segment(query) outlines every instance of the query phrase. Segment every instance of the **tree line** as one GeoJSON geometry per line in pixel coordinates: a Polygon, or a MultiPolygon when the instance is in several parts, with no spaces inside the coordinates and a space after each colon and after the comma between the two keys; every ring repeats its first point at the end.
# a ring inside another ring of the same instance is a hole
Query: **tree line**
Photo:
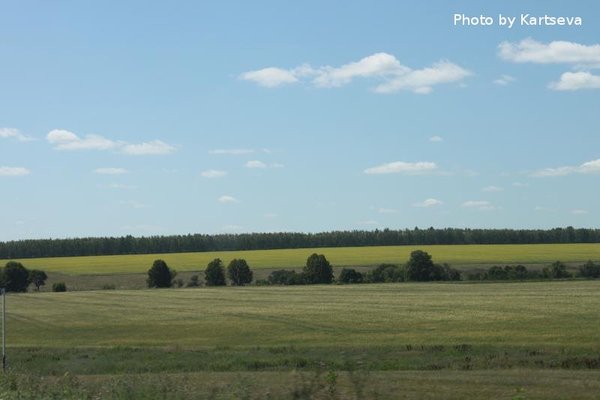
{"type": "Polygon", "coordinates": [[[460,244],[541,244],[564,243],[600,243],[600,229],[577,229],[570,227],[544,230],[536,229],[463,229],[453,228],[433,229],[416,229],[394,230],[388,229],[367,231],[363,230],[310,233],[287,232],[275,233],[221,234],[214,235],[200,234],[134,237],[129,235],[121,237],[96,237],[57,239],[37,239],[0,242],[0,259],[47,257],[86,256],[165,253],[188,252],[258,250],[296,248],[343,247],[366,246],[460,244]]]}

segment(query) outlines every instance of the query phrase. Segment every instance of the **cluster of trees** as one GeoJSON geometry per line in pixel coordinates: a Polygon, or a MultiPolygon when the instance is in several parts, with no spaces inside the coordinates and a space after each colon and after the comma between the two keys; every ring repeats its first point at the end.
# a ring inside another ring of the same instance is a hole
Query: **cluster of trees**
{"type": "Polygon", "coordinates": [[[546,230],[474,229],[458,229],[454,228],[436,229],[419,229],[359,231],[338,231],[318,233],[296,233],[292,232],[206,235],[198,234],[167,236],[135,237],[131,236],[117,237],[24,240],[18,241],[0,242],[0,259],[42,257],[169,253],[177,252],[258,250],[267,249],[364,246],[457,244],[525,244],[548,243],[600,243],[600,229],[577,229],[569,227],[546,230]]]}
{"type": "MultiPolygon", "coordinates": [[[[226,269],[220,259],[217,258],[209,262],[204,272],[205,286],[223,286],[227,285],[226,274],[232,286],[243,286],[252,282],[253,278],[253,273],[245,259],[233,259],[228,265],[226,269]]],[[[164,260],[159,259],[154,261],[152,267],[148,270],[147,285],[151,288],[166,288],[171,287],[175,284],[180,287],[184,285],[180,279],[177,283],[175,279],[177,272],[169,267],[164,260]]],[[[189,287],[193,287],[200,286],[200,280],[198,275],[192,275],[187,285],[189,287]]]]}
{"type": "Polygon", "coordinates": [[[23,266],[20,262],[10,261],[0,270],[0,287],[4,288],[7,292],[26,292],[31,284],[34,286],[35,290],[39,291],[40,287],[45,285],[47,279],[47,275],[44,271],[35,269],[29,270],[23,266]]]}
{"type": "Polygon", "coordinates": [[[596,264],[591,260],[580,266],[577,273],[568,272],[567,267],[564,263],[557,261],[545,267],[540,271],[530,271],[523,265],[492,266],[486,272],[467,275],[469,280],[515,280],[538,279],[561,279],[577,277],[592,279],[600,278],[600,264],[596,264]]]}

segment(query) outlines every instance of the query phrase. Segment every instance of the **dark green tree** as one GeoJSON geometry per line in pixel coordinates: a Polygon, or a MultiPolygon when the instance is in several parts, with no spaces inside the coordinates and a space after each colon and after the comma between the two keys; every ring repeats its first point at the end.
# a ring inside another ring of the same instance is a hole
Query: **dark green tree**
{"type": "Polygon", "coordinates": [[[245,259],[233,259],[228,265],[227,270],[227,274],[233,286],[243,286],[252,282],[253,277],[253,273],[247,263],[245,259]]]}
{"type": "Polygon", "coordinates": [[[363,283],[364,279],[364,278],[363,274],[359,272],[354,269],[349,269],[343,268],[339,275],[338,282],[346,284],[350,284],[363,283]]]}
{"type": "Polygon", "coordinates": [[[309,283],[318,284],[328,284],[332,283],[333,279],[333,271],[331,266],[329,262],[324,255],[315,253],[308,257],[306,265],[303,270],[307,280],[309,283]]]}
{"type": "Polygon", "coordinates": [[[9,261],[5,266],[2,272],[4,288],[9,292],[26,292],[29,285],[29,272],[21,263],[13,261],[9,261]]]}
{"type": "Polygon", "coordinates": [[[67,290],[66,284],[63,282],[57,282],[53,284],[52,289],[53,292],[66,292],[67,290]]]}
{"type": "Polygon", "coordinates": [[[148,271],[147,285],[151,288],[167,288],[172,286],[172,283],[176,273],[170,269],[165,261],[161,259],[157,259],[159,260],[155,260],[152,266],[148,271]]]}
{"type": "Polygon", "coordinates": [[[45,272],[40,270],[30,270],[29,273],[28,279],[31,284],[32,284],[36,287],[36,291],[39,291],[40,287],[45,285],[46,279],[47,281],[47,276],[45,272]]]}
{"type": "Polygon", "coordinates": [[[406,279],[412,281],[425,281],[438,280],[437,277],[440,273],[439,269],[434,264],[431,257],[426,251],[419,250],[411,252],[409,260],[406,265],[405,268],[406,279]]]}
{"type": "Polygon", "coordinates": [[[582,265],[579,269],[579,273],[582,277],[589,278],[600,278],[600,266],[599,264],[595,264],[593,261],[589,260],[589,261],[582,265]]]}
{"type": "Polygon", "coordinates": [[[545,278],[556,279],[569,278],[572,276],[566,269],[566,265],[560,261],[556,261],[549,266],[543,269],[543,274],[545,278]]]}
{"type": "Polygon", "coordinates": [[[224,269],[222,261],[218,257],[208,264],[205,270],[205,276],[206,286],[225,286],[226,284],[224,269]]]}

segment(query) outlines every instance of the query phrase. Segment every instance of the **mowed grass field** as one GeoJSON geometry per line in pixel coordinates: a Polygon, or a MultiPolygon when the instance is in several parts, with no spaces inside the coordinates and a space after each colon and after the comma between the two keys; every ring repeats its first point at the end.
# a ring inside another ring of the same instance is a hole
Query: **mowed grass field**
{"type": "Polygon", "coordinates": [[[81,274],[114,274],[145,273],[156,259],[161,258],[178,271],[202,271],[212,259],[219,258],[226,263],[235,258],[245,258],[253,269],[293,268],[302,267],[309,255],[316,252],[325,255],[334,266],[366,266],[384,263],[404,263],[412,251],[419,249],[429,252],[437,263],[447,263],[465,268],[471,266],[497,264],[546,264],[559,260],[566,263],[582,263],[588,260],[600,261],[600,244],[538,244],[534,245],[442,245],[420,246],[390,246],[296,249],[212,252],[177,253],[159,254],[74,257],[19,259],[28,268],[36,268],[51,272],[76,275],[81,274]]]}
{"type": "Polygon", "coordinates": [[[496,398],[509,399],[595,399],[600,387],[600,281],[557,281],[485,284],[417,283],[334,286],[324,285],[289,287],[248,287],[12,294],[7,296],[8,324],[8,363],[17,374],[0,379],[0,394],[5,398],[151,398],[262,399],[266,398],[327,399],[364,399],[433,398],[466,399],[496,398]]]}

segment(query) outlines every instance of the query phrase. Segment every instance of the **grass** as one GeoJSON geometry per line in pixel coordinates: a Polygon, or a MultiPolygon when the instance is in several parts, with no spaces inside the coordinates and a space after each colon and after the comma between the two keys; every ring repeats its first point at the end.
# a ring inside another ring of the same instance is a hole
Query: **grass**
{"type": "Polygon", "coordinates": [[[253,269],[293,268],[303,266],[308,256],[314,252],[325,254],[334,266],[363,266],[384,263],[404,263],[412,250],[421,249],[430,253],[436,262],[449,263],[455,266],[473,267],[491,264],[546,264],[559,260],[568,263],[582,263],[588,260],[600,260],[600,244],[539,244],[537,245],[445,245],[423,246],[393,246],[299,249],[181,253],[138,255],[38,258],[20,260],[28,268],[36,268],[51,272],[74,275],[83,274],[122,274],[145,273],[155,259],[162,258],[172,267],[179,271],[196,271],[203,270],[211,259],[220,258],[226,263],[235,258],[245,258],[253,269]]]}
{"type": "Polygon", "coordinates": [[[335,286],[266,287],[88,291],[84,292],[8,294],[8,357],[11,373],[0,378],[0,398],[36,399],[41,398],[153,398],[260,399],[267,398],[358,399],[435,398],[464,399],[494,398],[517,399],[594,399],[600,389],[600,281],[558,281],[542,282],[457,284],[447,283],[413,283],[335,286]]]}

